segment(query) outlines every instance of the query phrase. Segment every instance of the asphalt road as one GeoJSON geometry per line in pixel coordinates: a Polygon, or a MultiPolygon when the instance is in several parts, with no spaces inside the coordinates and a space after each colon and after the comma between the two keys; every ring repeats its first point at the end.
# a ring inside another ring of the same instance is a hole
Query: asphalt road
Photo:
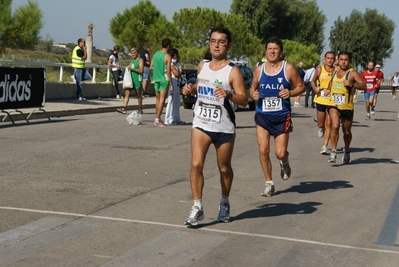
{"type": "MultiPolygon", "coordinates": [[[[0,123],[1,170],[0,179],[0,266],[307,266],[397,266],[399,262],[399,194],[398,133],[398,100],[392,100],[389,94],[380,94],[377,111],[371,121],[365,121],[364,101],[359,101],[356,106],[351,158],[351,164],[342,165],[340,153],[335,164],[327,163],[327,157],[319,154],[322,142],[317,136],[317,126],[314,121],[315,109],[295,108],[293,115],[294,131],[291,135],[289,147],[292,177],[284,183],[279,176],[278,162],[272,153],[273,172],[277,193],[271,198],[260,197],[265,182],[259,163],[252,111],[246,110],[237,111],[237,135],[233,161],[235,177],[230,198],[232,219],[230,223],[215,223],[220,195],[219,177],[213,147],[208,153],[204,174],[206,178],[203,198],[205,218],[198,228],[188,228],[182,224],[192,205],[188,175],[190,164],[190,125],[153,128],[154,109],[145,109],[144,125],[134,126],[128,124],[123,115],[113,112],[55,118],[50,123],[45,119],[34,120],[29,124],[0,123]]],[[[182,119],[190,123],[192,116],[191,110],[181,109],[182,119]]],[[[342,135],[338,145],[343,146],[342,135]]]]}

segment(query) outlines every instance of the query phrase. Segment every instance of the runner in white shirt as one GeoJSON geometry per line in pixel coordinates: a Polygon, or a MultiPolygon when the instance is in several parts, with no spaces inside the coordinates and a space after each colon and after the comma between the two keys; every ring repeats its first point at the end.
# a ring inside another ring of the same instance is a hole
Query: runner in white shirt
{"type": "Polygon", "coordinates": [[[238,67],[231,63],[227,58],[227,53],[231,46],[231,34],[228,29],[221,27],[216,27],[211,30],[209,42],[209,48],[213,59],[209,62],[203,61],[199,64],[198,68],[196,84],[186,84],[183,89],[183,95],[194,94],[198,95],[194,110],[193,126],[191,134],[191,151],[192,155],[190,176],[191,188],[194,204],[184,224],[194,226],[200,221],[204,219],[204,214],[202,204],[202,195],[204,183],[203,171],[206,155],[211,145],[214,144],[216,150],[218,167],[220,172],[221,196],[217,221],[226,222],[230,221],[230,209],[229,196],[233,179],[233,173],[231,162],[235,138],[235,124],[234,103],[243,106],[247,105],[247,100],[243,76],[238,67]]]}

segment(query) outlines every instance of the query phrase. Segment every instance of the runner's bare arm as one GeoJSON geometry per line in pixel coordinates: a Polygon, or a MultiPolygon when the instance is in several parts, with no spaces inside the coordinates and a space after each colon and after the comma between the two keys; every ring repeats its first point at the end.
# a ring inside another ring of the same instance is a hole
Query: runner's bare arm
{"type": "MultiPolygon", "coordinates": [[[[234,92],[231,96],[231,101],[241,106],[246,106],[248,103],[248,99],[246,94],[246,90],[243,76],[240,70],[237,66],[234,66],[231,71],[229,76],[229,80],[230,84],[233,89],[234,92]]],[[[225,91],[226,96],[223,97],[227,97],[227,92],[225,91]]]]}
{"type": "Polygon", "coordinates": [[[366,89],[366,85],[359,73],[356,71],[352,71],[350,75],[349,80],[345,80],[344,83],[345,86],[353,87],[356,89],[360,90],[364,90],[366,89]]]}
{"type": "Polygon", "coordinates": [[[253,74],[252,84],[250,88],[250,94],[256,102],[257,99],[258,100],[259,100],[259,96],[258,83],[261,71],[262,71],[262,64],[255,69],[255,70],[253,74]]]}
{"type": "Polygon", "coordinates": [[[321,68],[322,67],[318,66],[315,71],[314,75],[311,81],[311,85],[312,89],[316,92],[314,93],[319,93],[320,89],[320,87],[316,85],[316,82],[319,78],[321,72],[321,68]]]}
{"type": "Polygon", "coordinates": [[[292,90],[285,89],[281,90],[279,94],[280,97],[284,98],[288,98],[293,96],[297,96],[303,93],[306,89],[304,84],[296,69],[292,64],[288,63],[286,65],[286,73],[288,81],[290,82],[292,86],[292,90]]]}

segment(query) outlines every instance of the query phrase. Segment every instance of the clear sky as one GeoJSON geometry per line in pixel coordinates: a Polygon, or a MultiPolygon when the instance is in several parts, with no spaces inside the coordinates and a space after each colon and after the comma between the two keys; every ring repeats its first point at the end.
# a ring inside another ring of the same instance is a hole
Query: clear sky
{"type": "MultiPolygon", "coordinates": [[[[87,0],[83,1],[79,0],[36,0],[44,14],[44,26],[41,32],[42,37],[48,36],[53,39],[55,43],[75,43],[79,37],[87,37],[87,26],[91,21],[95,24],[93,35],[94,46],[98,48],[106,48],[110,49],[114,45],[108,30],[109,22],[118,12],[121,13],[126,9],[138,4],[139,0],[87,0]]],[[[366,8],[375,9],[389,18],[394,21],[397,26],[394,35],[394,42],[395,50],[390,59],[386,59],[383,63],[383,70],[387,76],[395,71],[399,69],[399,1],[395,0],[335,0],[331,1],[325,0],[317,0],[318,4],[320,8],[326,16],[328,21],[325,26],[325,32],[326,40],[325,51],[328,51],[328,40],[330,28],[338,17],[344,18],[349,15],[355,8],[364,14],[366,8]]],[[[183,8],[207,7],[215,9],[222,12],[229,12],[232,0],[152,0],[152,3],[170,20],[172,20],[173,14],[183,8]]],[[[13,0],[13,9],[21,5],[26,5],[28,0],[13,0]]]]}

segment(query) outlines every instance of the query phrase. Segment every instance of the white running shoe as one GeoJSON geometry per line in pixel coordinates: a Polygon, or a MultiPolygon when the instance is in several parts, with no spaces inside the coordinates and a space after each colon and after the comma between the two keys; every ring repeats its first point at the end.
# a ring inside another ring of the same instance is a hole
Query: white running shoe
{"type": "Polygon", "coordinates": [[[320,138],[324,137],[324,129],[322,128],[320,128],[318,132],[318,137],[320,138]]]}
{"type": "Polygon", "coordinates": [[[329,155],[329,151],[327,147],[328,146],[323,145],[321,149],[320,154],[327,155],[329,155]]]}
{"type": "Polygon", "coordinates": [[[266,197],[270,197],[274,195],[275,191],[275,189],[274,184],[270,183],[265,182],[267,183],[265,183],[265,188],[261,195],[262,196],[266,197]]]}
{"type": "Polygon", "coordinates": [[[192,208],[190,212],[188,217],[186,219],[184,223],[186,225],[190,225],[194,226],[198,225],[198,222],[204,219],[204,215],[203,210],[200,210],[199,207],[195,206],[192,206],[192,208]]]}
{"type": "Polygon", "coordinates": [[[336,161],[336,152],[334,151],[335,152],[332,151],[329,156],[328,161],[330,163],[335,163],[336,161]]]}

